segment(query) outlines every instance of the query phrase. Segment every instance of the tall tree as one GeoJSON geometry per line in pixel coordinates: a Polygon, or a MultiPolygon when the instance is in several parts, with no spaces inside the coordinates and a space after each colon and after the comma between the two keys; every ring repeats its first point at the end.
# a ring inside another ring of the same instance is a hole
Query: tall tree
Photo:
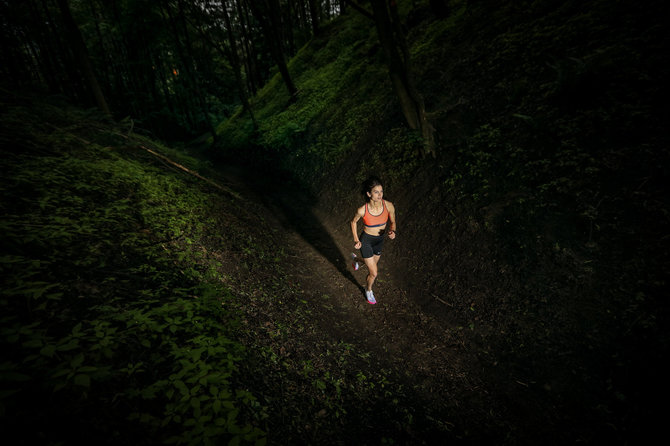
{"type": "Polygon", "coordinates": [[[80,31],[73,17],[67,0],[56,0],[62,15],[68,38],[73,48],[76,61],[83,75],[99,109],[111,117],[111,113],[92,67],[86,46],[80,31]]]}
{"type": "Polygon", "coordinates": [[[447,17],[448,13],[448,7],[445,0],[430,0],[429,2],[431,9],[435,15],[439,18],[443,18],[447,17]]]}
{"type": "Polygon", "coordinates": [[[238,94],[244,110],[250,115],[254,128],[258,126],[248,99],[247,89],[242,76],[242,63],[240,59],[237,41],[232,25],[229,12],[229,5],[224,1],[215,2],[215,6],[210,5],[209,0],[204,0],[204,8],[208,15],[215,18],[213,24],[211,25],[213,30],[217,31],[221,28],[219,13],[223,21],[223,28],[225,28],[228,40],[228,48],[225,47],[223,39],[217,42],[213,37],[213,33],[204,29],[201,24],[192,23],[192,26],[199,31],[201,37],[225,59],[229,60],[235,76],[238,94]]]}
{"type": "Polygon", "coordinates": [[[235,12],[237,12],[237,18],[236,22],[238,26],[239,36],[241,43],[241,52],[246,74],[246,80],[249,92],[254,95],[262,83],[262,77],[258,67],[256,54],[250,34],[251,34],[250,18],[248,9],[244,7],[241,0],[233,0],[235,4],[235,12]]]}
{"type": "Polygon", "coordinates": [[[292,101],[297,98],[297,89],[292,79],[287,66],[282,46],[281,29],[279,22],[281,15],[281,10],[278,0],[253,0],[248,2],[253,14],[259,22],[263,30],[264,35],[272,56],[277,66],[292,101]]]}
{"type": "Polygon", "coordinates": [[[230,49],[230,57],[239,91],[239,95],[242,102],[243,107],[249,115],[252,121],[254,128],[257,128],[257,123],[248,99],[241,73],[241,63],[239,59],[237,44],[236,42],[226,4],[223,2],[221,6],[224,21],[227,31],[230,49]]]}
{"type": "Polygon", "coordinates": [[[312,31],[315,36],[319,34],[320,21],[319,18],[319,10],[317,0],[308,0],[310,13],[311,23],[312,27],[312,31]]]}
{"type": "MultiPolygon", "coordinates": [[[[393,88],[399,100],[402,111],[408,125],[411,129],[420,131],[424,142],[424,153],[435,156],[435,146],[434,129],[427,116],[423,98],[415,86],[412,73],[412,68],[409,51],[397,9],[396,0],[370,0],[373,11],[372,16],[374,20],[381,46],[384,52],[393,88]]],[[[347,0],[348,4],[369,17],[371,16],[359,5],[351,0],[347,0]]]]}
{"type": "MultiPolygon", "coordinates": [[[[201,87],[202,81],[200,78],[197,67],[193,65],[190,61],[185,61],[189,70],[194,93],[195,93],[197,99],[197,103],[203,115],[203,120],[206,127],[211,134],[214,140],[218,137],[210,118],[209,106],[201,87]]],[[[178,0],[178,13],[179,23],[181,26],[184,38],[184,43],[185,47],[192,60],[195,56],[195,52],[187,23],[183,0],[178,0]]]]}

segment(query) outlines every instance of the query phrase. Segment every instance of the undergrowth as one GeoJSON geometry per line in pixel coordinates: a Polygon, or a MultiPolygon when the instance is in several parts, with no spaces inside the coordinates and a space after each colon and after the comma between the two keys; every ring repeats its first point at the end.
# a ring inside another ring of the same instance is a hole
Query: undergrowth
{"type": "MultiPolygon", "coordinates": [[[[74,441],[73,435],[92,435],[104,442],[207,444],[224,436],[237,440],[264,442],[264,433],[256,427],[262,412],[253,394],[236,383],[237,370],[246,350],[235,338],[238,312],[223,309],[234,299],[218,279],[216,265],[204,259],[200,241],[213,220],[204,210],[215,196],[160,168],[140,161],[119,140],[115,146],[103,146],[76,135],[79,127],[92,128],[70,116],[70,125],[31,135],[4,126],[2,138],[14,142],[30,139],[33,147],[4,146],[2,160],[4,176],[2,195],[2,300],[2,388],[0,412],[21,437],[27,435],[43,441],[74,441]]],[[[39,125],[26,109],[17,108],[2,123],[21,122],[23,131],[39,125]]],[[[111,131],[97,135],[109,139],[111,131]]]]}
{"type": "Polygon", "coordinates": [[[3,171],[0,269],[2,273],[1,311],[0,416],[11,432],[29,442],[77,443],[81,438],[105,444],[276,444],[284,441],[313,442],[359,435],[376,442],[380,437],[369,426],[402,436],[417,423],[412,414],[417,410],[395,370],[379,369],[371,355],[326,335],[316,326],[299,284],[288,281],[282,267],[284,252],[277,229],[267,228],[263,207],[241,200],[237,194],[227,194],[147,152],[147,148],[191,169],[206,170],[212,167],[148,139],[128,134],[127,124],[111,125],[94,113],[34,104],[11,104],[0,120],[3,171]]]}
{"type": "MultiPolygon", "coordinates": [[[[281,117],[259,131],[258,151],[281,149],[281,165],[318,193],[322,209],[338,220],[357,193],[357,184],[372,172],[381,176],[398,212],[400,230],[397,245],[396,273],[417,293],[415,298],[460,328],[466,327],[486,364],[507,366],[512,372],[535,379],[534,391],[568,417],[594,416],[603,424],[584,428],[585,435],[615,434],[633,438],[653,422],[649,408],[654,392],[645,376],[656,376],[650,365],[667,351],[667,306],[664,302],[668,260],[667,232],[668,216],[667,186],[662,182],[668,166],[667,110],[668,36],[659,20],[668,10],[663,1],[641,6],[628,1],[548,2],[468,2],[453,0],[446,19],[433,17],[426,2],[400,2],[417,83],[435,127],[438,155],[434,160],[417,157],[420,139],[404,126],[383,62],[373,24],[355,15],[325,28],[328,40],[315,39],[292,60],[298,82],[308,86],[294,105],[284,102],[279,84],[264,90],[256,105],[260,112],[281,110],[281,117]],[[330,41],[349,34],[357,26],[356,40],[341,51],[330,41]],[[341,88],[336,95],[325,94],[324,90],[341,88]],[[333,62],[346,57],[346,65],[333,62]]],[[[491,378],[504,381],[505,372],[491,378]]]]}

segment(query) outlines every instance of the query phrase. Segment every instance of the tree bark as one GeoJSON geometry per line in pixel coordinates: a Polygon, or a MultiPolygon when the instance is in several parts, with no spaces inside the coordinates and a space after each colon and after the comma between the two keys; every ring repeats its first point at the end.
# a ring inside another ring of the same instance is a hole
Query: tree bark
{"type": "Polygon", "coordinates": [[[284,54],[282,48],[281,33],[272,17],[280,17],[281,13],[278,9],[278,2],[273,0],[257,1],[255,0],[248,3],[252,12],[261,25],[265,37],[272,56],[278,68],[290,96],[290,101],[294,101],[297,97],[297,89],[291,77],[285,61],[284,54]]]}
{"type": "Polygon", "coordinates": [[[190,60],[184,60],[183,62],[188,66],[193,87],[195,93],[197,98],[197,102],[203,114],[206,128],[212,135],[213,140],[216,141],[217,137],[216,131],[210,117],[210,111],[208,102],[200,86],[200,78],[197,69],[193,66],[192,61],[195,56],[195,52],[191,40],[188,27],[186,23],[186,14],[184,8],[184,0],[178,0],[178,9],[180,24],[183,31],[185,46],[189,54],[191,55],[190,60]]]}
{"type": "Polygon", "coordinates": [[[358,4],[352,0],[343,0],[343,2],[350,6],[358,12],[364,16],[372,20],[374,20],[373,14],[368,11],[358,4]]]}
{"type": "Polygon", "coordinates": [[[431,9],[436,16],[441,19],[447,17],[448,13],[448,7],[445,0],[430,0],[429,2],[431,9]]]}
{"type": "Polygon", "coordinates": [[[249,34],[249,11],[241,4],[240,0],[235,0],[236,7],[240,24],[241,33],[245,58],[244,60],[247,76],[247,83],[252,96],[256,93],[262,84],[262,76],[261,76],[255,59],[256,54],[251,44],[252,40],[249,34]]]}
{"type": "Polygon", "coordinates": [[[255,130],[257,127],[257,123],[252,109],[248,100],[241,74],[241,63],[238,55],[238,51],[235,37],[233,32],[229,15],[224,2],[221,6],[225,24],[227,31],[230,48],[230,53],[229,58],[233,67],[235,76],[239,91],[239,96],[244,108],[251,118],[255,130]]]}
{"type": "Polygon", "coordinates": [[[91,98],[86,86],[82,84],[81,75],[76,64],[72,59],[74,57],[72,52],[68,50],[71,46],[67,41],[67,34],[64,43],[62,30],[57,25],[58,19],[52,16],[52,12],[45,0],[41,1],[39,5],[31,0],[27,2],[34,17],[39,17],[40,23],[29,26],[28,31],[32,33],[36,42],[36,47],[39,51],[41,69],[43,73],[48,72],[57,82],[57,90],[51,90],[70,95],[76,100],[83,103],[90,102],[91,98]]]}
{"type": "Polygon", "coordinates": [[[69,39],[73,47],[76,60],[81,70],[99,109],[109,116],[111,116],[110,110],[104,97],[104,95],[95,75],[82,35],[72,16],[67,0],[56,0],[61,11],[69,39]]]}
{"type": "Polygon", "coordinates": [[[385,54],[393,87],[399,99],[403,114],[410,128],[421,132],[424,142],[424,153],[435,156],[434,128],[427,118],[424,101],[421,95],[415,87],[411,72],[411,63],[405,37],[401,27],[396,8],[395,0],[371,0],[373,15],[381,45],[385,54]]]}
{"type": "Polygon", "coordinates": [[[313,35],[315,36],[319,34],[319,13],[318,6],[316,0],[308,0],[311,20],[312,30],[313,35]]]}
{"type": "Polygon", "coordinates": [[[196,102],[196,94],[194,85],[195,81],[191,68],[191,60],[187,57],[181,40],[179,34],[179,27],[171,9],[171,5],[167,2],[161,3],[161,8],[166,18],[171,31],[170,35],[173,37],[175,50],[179,69],[174,73],[175,97],[176,101],[181,104],[181,109],[191,128],[197,128],[197,119],[193,112],[198,109],[196,102]]]}

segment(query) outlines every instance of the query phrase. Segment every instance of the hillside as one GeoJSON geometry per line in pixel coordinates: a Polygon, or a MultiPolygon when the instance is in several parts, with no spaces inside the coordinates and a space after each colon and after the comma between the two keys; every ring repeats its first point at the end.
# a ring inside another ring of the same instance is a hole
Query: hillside
{"type": "MultiPolygon", "coordinates": [[[[113,124],[99,114],[70,107],[57,99],[4,93],[0,135],[3,143],[2,246],[2,361],[0,413],[6,433],[19,443],[180,444],[390,443],[421,444],[438,440],[475,443],[510,437],[510,443],[544,438],[555,426],[554,422],[540,426],[500,398],[494,384],[479,372],[481,364],[462,329],[428,314],[392,278],[379,281],[392,300],[371,307],[360,297],[364,270],[353,272],[349,266],[345,237],[311,210],[312,199],[300,185],[286,181],[278,188],[274,179],[231,167],[214,168],[175,149],[129,132],[128,123],[113,124]]],[[[581,435],[570,429],[564,436],[581,435]]]]}
{"type": "Polygon", "coordinates": [[[405,125],[389,81],[373,23],[353,12],[331,24],[325,34],[302,49],[290,63],[301,96],[291,104],[277,76],[254,100],[260,130],[254,134],[245,115],[234,117],[220,125],[221,145],[211,155],[233,163],[243,150],[258,165],[267,159],[274,170],[278,165],[313,192],[315,212],[346,240],[353,211],[360,204],[359,183],[371,172],[383,177],[387,195],[398,207],[400,233],[384,259],[393,279],[425,312],[466,333],[468,347],[482,360],[481,375],[500,391],[500,398],[530,416],[540,411],[555,422],[555,433],[578,428],[583,440],[635,438],[648,434],[659,420],[654,408],[662,405],[662,359],[668,352],[666,289],[668,265],[668,199],[663,179],[668,169],[667,99],[668,33],[659,19],[668,13],[665,3],[593,2],[450,2],[450,16],[438,21],[426,7],[403,7],[417,85],[437,130],[438,152],[436,159],[420,157],[421,142],[405,125]]]}
{"type": "Polygon", "coordinates": [[[299,232],[289,231],[263,195],[253,192],[258,183],[240,183],[236,171],[214,171],[204,163],[154,141],[132,134],[124,124],[112,124],[100,115],[66,106],[57,97],[50,100],[4,92],[0,135],[3,143],[2,246],[2,361],[0,413],[6,434],[20,443],[177,444],[345,442],[354,438],[375,444],[384,435],[414,442],[448,430],[429,421],[429,412],[418,405],[423,396],[410,394],[411,382],[386,356],[371,353],[366,345],[347,343],[331,327],[334,306],[322,304],[330,291],[309,288],[297,273],[308,273],[305,251],[311,248],[299,232]]]}
{"type": "Polygon", "coordinates": [[[507,2],[450,1],[448,17],[437,20],[425,2],[399,2],[417,84],[436,131],[437,156],[423,156],[421,139],[406,127],[391,86],[373,22],[352,10],[331,22],[288,63],[300,93],[293,102],[277,75],[252,100],[258,130],[242,110],[220,125],[213,145],[175,144],[148,139],[129,119],[115,122],[97,112],[75,108],[60,96],[0,89],[0,148],[3,173],[0,228],[1,314],[0,414],[4,434],[22,444],[530,444],[638,444],[658,437],[662,427],[668,348],[668,191],[663,181],[668,169],[668,33],[662,19],[668,12],[664,2],[650,2],[643,8],[629,1],[507,2]],[[353,270],[349,259],[354,246],[348,224],[361,200],[359,183],[372,172],[384,178],[385,195],[397,208],[398,237],[385,243],[376,290],[378,305],[368,305],[362,293],[367,269],[353,270]]]}

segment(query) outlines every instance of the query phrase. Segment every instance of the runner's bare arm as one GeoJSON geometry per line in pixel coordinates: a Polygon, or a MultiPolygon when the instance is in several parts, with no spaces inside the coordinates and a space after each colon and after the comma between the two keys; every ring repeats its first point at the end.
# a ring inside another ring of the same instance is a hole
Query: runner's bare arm
{"type": "Polygon", "coordinates": [[[390,229],[389,228],[388,234],[390,239],[394,239],[396,235],[396,218],[394,205],[390,202],[386,201],[387,208],[389,213],[390,229]]]}
{"type": "Polygon", "coordinates": [[[365,209],[365,205],[359,208],[351,221],[351,228],[355,244],[354,247],[356,249],[360,249],[361,243],[358,236],[357,229],[357,223],[364,215],[365,209]]]}

